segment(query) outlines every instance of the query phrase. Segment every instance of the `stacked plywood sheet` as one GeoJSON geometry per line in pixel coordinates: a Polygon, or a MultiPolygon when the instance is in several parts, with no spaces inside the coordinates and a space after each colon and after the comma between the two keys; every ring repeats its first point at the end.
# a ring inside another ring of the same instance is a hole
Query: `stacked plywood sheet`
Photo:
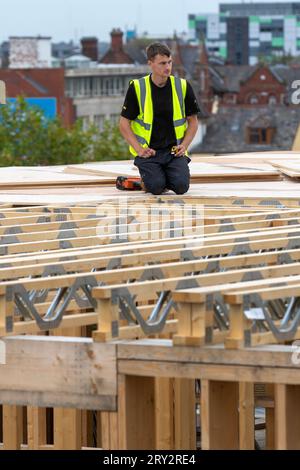
{"type": "Polygon", "coordinates": [[[101,176],[109,176],[115,179],[118,175],[131,176],[138,177],[138,172],[137,168],[133,166],[132,162],[121,162],[108,164],[104,165],[100,162],[98,163],[89,163],[77,165],[70,165],[64,168],[64,173],[69,174],[101,176]]]}
{"type": "Polygon", "coordinates": [[[44,167],[41,166],[37,167],[0,167],[0,187],[9,189],[14,188],[31,187],[47,187],[93,185],[100,184],[104,185],[113,183],[113,179],[106,176],[88,175],[71,175],[73,174],[66,175],[64,172],[64,167],[62,166],[44,167]]]}
{"type": "Polygon", "coordinates": [[[289,161],[291,158],[296,160],[300,159],[300,151],[272,151],[270,152],[259,152],[228,154],[221,155],[203,154],[196,154],[192,157],[194,161],[208,162],[223,163],[267,163],[271,160],[277,161],[278,160],[289,161]]]}
{"type": "MultiPolygon", "coordinates": [[[[285,205],[286,203],[297,205],[300,198],[300,187],[298,183],[293,181],[278,181],[275,186],[273,182],[262,182],[199,183],[191,185],[188,193],[183,196],[175,195],[171,190],[158,198],[165,200],[170,199],[174,201],[179,200],[193,201],[196,199],[200,201],[214,200],[217,205],[219,200],[224,202],[226,199],[237,202],[246,200],[269,201],[278,201],[285,205]]],[[[135,192],[119,191],[113,186],[104,185],[99,184],[94,186],[66,187],[36,187],[9,189],[0,189],[0,202],[5,203],[12,203],[16,205],[43,204],[84,204],[101,202],[107,200],[121,200],[131,199],[143,201],[154,198],[151,194],[142,192],[135,192]]]]}
{"type": "Polygon", "coordinates": [[[293,178],[297,179],[296,180],[300,178],[300,162],[298,159],[294,159],[288,158],[290,159],[282,160],[283,159],[274,160],[272,159],[269,163],[283,174],[289,177],[293,178]]]}
{"type": "MultiPolygon", "coordinates": [[[[22,204],[35,203],[59,203],[64,202],[75,203],[99,201],[109,196],[114,197],[123,197],[120,191],[115,191],[115,180],[118,175],[138,177],[139,173],[132,161],[119,161],[91,163],[80,165],[44,167],[0,167],[0,202],[10,202],[22,204]]],[[[248,161],[227,161],[211,158],[207,161],[203,161],[197,158],[190,163],[191,183],[190,195],[198,188],[205,189],[206,185],[213,185],[219,183],[244,183],[278,181],[283,178],[282,173],[271,165],[261,161],[252,162],[248,161]]],[[[212,186],[209,192],[214,191],[212,186]]],[[[130,195],[126,191],[125,196],[130,195]]]]}
{"type": "MultiPolygon", "coordinates": [[[[281,177],[279,172],[270,165],[262,163],[250,164],[246,164],[243,162],[239,164],[233,164],[216,161],[203,162],[199,160],[195,161],[192,160],[189,166],[191,177],[191,183],[197,183],[219,181],[232,181],[279,180],[281,177]]],[[[103,176],[117,177],[118,175],[131,176],[139,176],[137,168],[132,164],[119,162],[118,164],[104,165],[100,163],[91,163],[79,165],[75,165],[67,166],[63,171],[68,174],[103,176]]]]}

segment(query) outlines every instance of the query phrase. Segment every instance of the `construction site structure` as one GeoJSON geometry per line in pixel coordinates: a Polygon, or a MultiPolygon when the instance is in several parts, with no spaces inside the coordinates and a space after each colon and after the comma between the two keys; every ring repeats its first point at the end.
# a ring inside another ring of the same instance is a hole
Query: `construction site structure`
{"type": "Polygon", "coordinates": [[[194,160],[191,189],[186,195],[177,196],[170,192],[156,197],[142,192],[128,193],[114,188],[116,174],[134,175],[136,171],[130,163],[114,162],[74,166],[70,168],[0,169],[0,305],[0,440],[2,449],[148,449],[300,449],[300,192],[297,173],[299,153],[286,154],[261,154],[215,157],[199,157],[194,160]],[[213,171],[218,182],[212,182],[213,171]]]}

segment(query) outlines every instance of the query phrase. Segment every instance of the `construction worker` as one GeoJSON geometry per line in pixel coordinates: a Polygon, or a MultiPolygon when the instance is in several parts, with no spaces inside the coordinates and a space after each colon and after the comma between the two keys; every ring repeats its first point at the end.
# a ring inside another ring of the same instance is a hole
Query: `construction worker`
{"type": "Polygon", "coordinates": [[[171,76],[172,60],[171,53],[168,47],[161,43],[152,43],[147,49],[147,59],[152,73],[140,79],[131,81],[125,99],[120,118],[120,132],[130,146],[130,151],[135,158],[134,163],[138,168],[146,190],[157,196],[169,188],[177,194],[183,194],[188,191],[190,175],[188,165],[190,161],[187,151],[198,129],[197,115],[200,110],[195,95],[191,86],[186,80],[171,76]]]}

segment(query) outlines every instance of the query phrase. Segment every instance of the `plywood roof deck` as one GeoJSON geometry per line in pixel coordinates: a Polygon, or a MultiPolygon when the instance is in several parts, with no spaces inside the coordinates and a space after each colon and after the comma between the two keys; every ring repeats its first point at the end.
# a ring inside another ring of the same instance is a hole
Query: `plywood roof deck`
{"type": "MultiPolygon", "coordinates": [[[[118,175],[138,176],[138,171],[132,160],[124,161],[113,161],[107,162],[96,162],[78,165],[43,167],[0,167],[0,203],[10,203],[15,205],[38,204],[94,204],[101,203],[105,200],[127,199],[146,200],[153,199],[151,194],[136,192],[122,192],[115,189],[115,180],[118,175]]],[[[170,191],[158,199],[165,200],[171,198],[175,200],[189,200],[197,198],[201,204],[207,197],[217,202],[218,199],[247,198],[285,199],[297,201],[300,197],[300,189],[297,172],[295,179],[285,176],[284,161],[292,162],[296,169],[298,158],[300,163],[300,153],[294,152],[267,153],[262,153],[216,156],[193,156],[190,164],[191,180],[190,190],[183,196],[178,196],[170,191]]]]}

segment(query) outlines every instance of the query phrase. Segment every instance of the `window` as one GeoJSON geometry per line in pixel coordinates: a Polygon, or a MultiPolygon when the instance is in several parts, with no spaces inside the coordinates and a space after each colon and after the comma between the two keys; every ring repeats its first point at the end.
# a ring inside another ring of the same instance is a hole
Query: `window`
{"type": "Polygon", "coordinates": [[[92,83],[90,78],[88,77],[86,77],[82,79],[83,83],[83,87],[84,93],[83,91],[84,96],[91,96],[92,90],[92,83]]]}
{"type": "Polygon", "coordinates": [[[91,124],[90,117],[91,116],[81,116],[82,122],[82,129],[85,131],[87,131],[89,128],[91,124]]]}
{"type": "Polygon", "coordinates": [[[270,106],[271,105],[276,105],[277,103],[277,99],[275,95],[270,95],[268,101],[270,106]]]}
{"type": "Polygon", "coordinates": [[[99,77],[93,77],[92,80],[92,95],[95,96],[100,96],[101,94],[101,78],[99,77]]]}
{"type": "Polygon", "coordinates": [[[260,143],[260,129],[249,129],[249,143],[260,143]]]}
{"type": "Polygon", "coordinates": [[[102,131],[104,127],[105,115],[95,115],[94,118],[94,123],[97,128],[101,131],[102,131]]]}
{"type": "Polygon", "coordinates": [[[260,28],[260,32],[272,32],[272,28],[269,26],[261,26],[260,28]]]}
{"type": "Polygon", "coordinates": [[[111,124],[113,125],[117,125],[119,121],[120,117],[120,114],[112,114],[109,116],[111,124]]]}
{"type": "Polygon", "coordinates": [[[248,142],[249,144],[253,144],[262,145],[267,144],[267,145],[272,143],[272,140],[275,133],[275,129],[273,128],[248,128],[248,142]]]}
{"type": "Polygon", "coordinates": [[[236,65],[242,65],[242,56],[241,52],[236,52],[236,65]]]}
{"type": "Polygon", "coordinates": [[[107,97],[108,96],[112,93],[110,92],[111,90],[111,80],[109,79],[105,79],[105,88],[104,93],[107,97]]]}
{"type": "Polygon", "coordinates": [[[235,104],[236,102],[236,95],[232,94],[226,94],[224,98],[225,103],[230,104],[235,104]]]}
{"type": "Polygon", "coordinates": [[[119,124],[118,123],[120,118],[120,114],[118,113],[119,114],[103,115],[94,115],[94,120],[93,118],[94,124],[97,128],[98,128],[100,132],[103,131],[105,122],[107,121],[108,122],[112,125],[114,126],[119,124]]]}
{"type": "Polygon", "coordinates": [[[80,79],[76,80],[76,87],[75,96],[82,97],[83,97],[85,93],[84,92],[85,88],[84,85],[84,79],[82,78],[78,78],[80,79]]]}
{"type": "Polygon", "coordinates": [[[258,104],[259,100],[257,95],[253,94],[251,95],[250,95],[249,99],[249,103],[252,104],[258,104]]]}

